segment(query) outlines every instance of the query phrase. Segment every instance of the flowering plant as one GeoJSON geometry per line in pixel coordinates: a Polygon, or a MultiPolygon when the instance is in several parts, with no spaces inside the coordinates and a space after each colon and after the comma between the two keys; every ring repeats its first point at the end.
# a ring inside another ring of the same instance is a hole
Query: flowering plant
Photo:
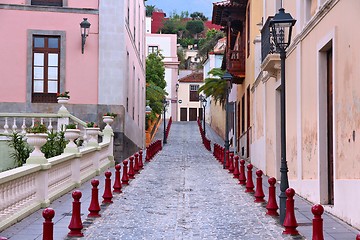
{"type": "Polygon", "coordinates": [[[64,126],[66,127],[64,128],[69,129],[77,129],[77,125],[75,123],[71,123],[64,126]]]}
{"type": "Polygon", "coordinates": [[[61,97],[70,99],[69,91],[65,91],[64,93],[59,93],[58,92],[57,97],[61,97]]]}
{"type": "Polygon", "coordinates": [[[38,122],[35,122],[33,126],[27,128],[26,131],[28,133],[47,133],[47,129],[45,125],[38,122]]]}
{"type": "Polygon", "coordinates": [[[92,122],[88,122],[86,125],[86,127],[90,128],[94,128],[98,127],[96,123],[92,122]]]}
{"type": "Polygon", "coordinates": [[[110,116],[114,118],[118,115],[117,114],[110,112],[106,112],[108,113],[104,114],[104,116],[110,116]]]}

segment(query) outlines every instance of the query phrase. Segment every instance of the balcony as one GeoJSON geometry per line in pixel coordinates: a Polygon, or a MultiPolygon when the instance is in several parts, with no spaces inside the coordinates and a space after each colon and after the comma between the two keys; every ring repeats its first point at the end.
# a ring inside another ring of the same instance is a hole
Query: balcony
{"type": "Polygon", "coordinates": [[[261,68],[264,71],[268,71],[271,75],[275,75],[276,71],[280,69],[280,58],[278,53],[276,50],[275,44],[273,40],[272,33],[269,24],[273,17],[271,16],[270,16],[265,23],[261,31],[261,57],[262,61],[261,68]]]}
{"type": "Polygon", "coordinates": [[[229,53],[228,70],[232,75],[238,77],[236,78],[244,79],[245,77],[245,51],[243,50],[230,50],[229,53]]]}

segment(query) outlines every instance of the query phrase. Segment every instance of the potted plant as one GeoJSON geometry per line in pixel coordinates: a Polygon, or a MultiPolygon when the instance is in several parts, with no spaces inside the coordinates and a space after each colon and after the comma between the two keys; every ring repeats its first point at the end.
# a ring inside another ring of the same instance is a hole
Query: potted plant
{"type": "Polygon", "coordinates": [[[73,149],[76,148],[77,150],[77,146],[74,141],[78,138],[79,138],[80,134],[80,130],[78,128],[77,130],[77,125],[74,123],[69,124],[65,125],[65,133],[64,133],[66,141],[67,140],[69,140],[69,142],[66,146],[66,151],[67,153],[69,149],[73,149]]]}
{"type": "Polygon", "coordinates": [[[99,131],[100,129],[96,123],[92,122],[88,122],[86,125],[86,134],[88,137],[88,146],[98,146],[98,137],[99,131]]]}
{"type": "Polygon", "coordinates": [[[103,115],[103,122],[106,123],[105,129],[110,129],[111,127],[109,126],[113,123],[114,119],[117,115],[117,114],[111,112],[107,112],[107,113],[103,115]]]}
{"type": "Polygon", "coordinates": [[[30,153],[30,157],[43,157],[45,158],[44,154],[41,152],[40,148],[46,143],[47,139],[47,129],[45,125],[41,123],[35,121],[34,125],[26,129],[27,134],[26,135],[28,144],[34,147],[34,150],[30,153]]]}
{"type": "Polygon", "coordinates": [[[70,99],[69,91],[66,91],[62,93],[58,93],[57,96],[58,100],[59,98],[62,99],[70,99]]]}
{"type": "Polygon", "coordinates": [[[58,103],[62,104],[61,105],[60,110],[59,108],[59,112],[67,113],[68,111],[64,105],[65,104],[67,104],[70,98],[69,91],[65,91],[64,93],[58,93],[57,96],[58,103]]]}

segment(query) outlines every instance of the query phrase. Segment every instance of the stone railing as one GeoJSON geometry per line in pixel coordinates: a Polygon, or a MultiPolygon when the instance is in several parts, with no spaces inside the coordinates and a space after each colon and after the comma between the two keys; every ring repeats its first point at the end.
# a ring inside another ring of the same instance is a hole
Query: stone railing
{"type": "Polygon", "coordinates": [[[39,164],[26,164],[20,167],[0,173],[0,231],[30,214],[40,208],[48,206],[50,202],[74,188],[78,187],[84,182],[98,174],[103,170],[114,164],[113,153],[113,132],[108,130],[103,132],[103,141],[96,146],[90,146],[79,149],[77,153],[64,153],[55,157],[47,159],[47,163],[39,164]]]}
{"type": "Polygon", "coordinates": [[[86,128],[86,123],[65,111],[60,111],[56,114],[20,113],[0,113],[0,121],[3,131],[0,132],[4,139],[13,131],[25,133],[27,127],[34,125],[35,121],[39,121],[47,126],[48,130],[53,130],[55,125],[58,130],[63,130],[63,125],[72,122],[77,124],[82,133],[81,139],[84,139],[85,144],[78,148],[74,143],[68,144],[63,154],[47,159],[43,156],[39,162],[38,156],[28,158],[24,166],[6,171],[0,173],[0,231],[23,218],[42,207],[46,207],[54,200],[72,189],[80,186],[81,184],[110,166],[114,165],[113,148],[113,130],[108,123],[104,130],[86,128]],[[98,135],[102,135],[102,142],[98,143],[98,135]],[[89,135],[88,140],[86,135],[89,135]]]}

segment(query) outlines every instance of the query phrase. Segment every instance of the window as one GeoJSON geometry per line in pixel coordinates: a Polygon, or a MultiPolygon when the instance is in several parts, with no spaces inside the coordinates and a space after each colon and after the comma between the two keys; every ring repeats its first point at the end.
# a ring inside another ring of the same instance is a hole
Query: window
{"type": "Polygon", "coordinates": [[[316,12],[317,10],[317,0],[306,0],[305,5],[305,18],[306,22],[309,21],[316,12]]]}
{"type": "Polygon", "coordinates": [[[148,49],[148,54],[155,53],[159,52],[158,51],[158,46],[149,46],[148,49]]]}
{"type": "Polygon", "coordinates": [[[199,92],[198,94],[199,85],[190,85],[190,101],[199,101],[199,92]]]}
{"type": "Polygon", "coordinates": [[[31,5],[37,5],[54,6],[58,6],[62,7],[63,5],[63,4],[62,0],[31,0],[31,5]]]}
{"type": "Polygon", "coordinates": [[[57,93],[59,93],[60,83],[60,69],[59,65],[60,61],[60,37],[52,36],[37,36],[33,36],[32,71],[32,102],[57,102],[57,93]]]}

